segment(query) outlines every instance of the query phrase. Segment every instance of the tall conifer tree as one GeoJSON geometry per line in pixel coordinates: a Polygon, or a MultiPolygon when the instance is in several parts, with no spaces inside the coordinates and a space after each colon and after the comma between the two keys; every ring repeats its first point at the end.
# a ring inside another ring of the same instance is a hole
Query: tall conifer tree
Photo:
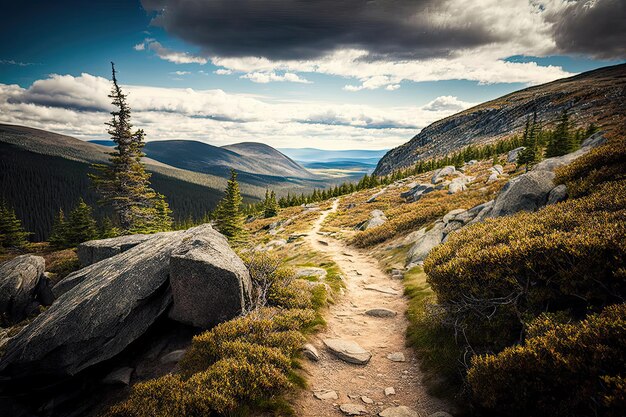
{"type": "Polygon", "coordinates": [[[115,110],[111,112],[112,120],[107,123],[108,132],[115,143],[115,152],[110,153],[110,165],[95,165],[100,174],[90,176],[96,189],[102,197],[101,202],[112,206],[118,217],[123,233],[131,233],[152,232],[171,229],[171,218],[167,204],[163,196],[155,192],[150,186],[150,174],[146,172],[144,165],[141,161],[145,135],[143,130],[132,131],[130,108],[126,102],[127,95],[123,93],[117,82],[115,67],[112,62],[112,90],[109,96],[112,100],[115,110]]]}
{"type": "Polygon", "coordinates": [[[244,217],[241,206],[242,200],[239,185],[237,179],[237,174],[235,170],[231,168],[231,176],[227,183],[227,187],[225,191],[225,195],[216,208],[214,213],[215,223],[218,230],[232,241],[236,242],[241,241],[245,238],[246,232],[244,228],[244,217]]]}

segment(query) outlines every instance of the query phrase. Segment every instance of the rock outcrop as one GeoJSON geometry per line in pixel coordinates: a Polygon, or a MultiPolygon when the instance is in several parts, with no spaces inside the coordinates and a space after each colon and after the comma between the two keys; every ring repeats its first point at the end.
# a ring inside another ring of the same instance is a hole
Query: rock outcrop
{"type": "Polygon", "coordinates": [[[185,241],[215,234],[210,225],[202,225],[188,230],[163,233],[131,249],[82,269],[64,279],[59,285],[70,279],[71,285],[66,286],[60,297],[7,344],[6,352],[0,361],[0,371],[3,375],[15,378],[38,375],[60,376],[71,375],[115,356],[144,333],[167,308],[171,304],[172,296],[169,286],[170,254],[185,241]]]}
{"type": "Polygon", "coordinates": [[[626,87],[626,64],[622,64],[590,71],[576,76],[521,90],[471,108],[440,120],[428,126],[406,143],[389,151],[378,163],[373,175],[386,175],[396,170],[409,167],[420,161],[448,154],[472,144],[482,144],[523,131],[527,117],[536,109],[539,123],[555,121],[564,109],[568,109],[571,114],[576,115],[576,124],[585,124],[596,121],[603,115],[614,114],[616,119],[610,122],[616,124],[623,123],[625,118],[623,92],[626,87]]]}
{"type": "Polygon", "coordinates": [[[422,196],[431,192],[435,190],[434,186],[430,184],[417,184],[409,190],[405,192],[401,193],[401,197],[406,199],[408,203],[409,202],[415,202],[419,200],[422,196]]]}
{"type": "Polygon", "coordinates": [[[513,179],[504,186],[496,199],[491,213],[491,217],[496,217],[514,214],[520,211],[535,211],[542,207],[547,203],[548,195],[555,186],[553,182],[555,175],[552,171],[531,171],[513,179]]]}
{"type": "Polygon", "coordinates": [[[230,247],[226,238],[215,230],[209,228],[203,234],[183,241],[172,253],[170,259],[170,281],[173,298],[173,306],[169,313],[170,318],[183,323],[206,329],[241,314],[250,303],[252,285],[249,272],[242,261],[230,247]]]}
{"type": "Polygon", "coordinates": [[[5,262],[0,265],[0,314],[4,314],[10,323],[16,323],[24,319],[30,311],[37,303],[36,299],[42,299],[39,294],[42,290],[42,282],[48,279],[44,277],[45,263],[44,257],[30,255],[22,255],[5,262]]]}
{"type": "Polygon", "coordinates": [[[388,220],[384,213],[380,210],[373,210],[370,214],[370,219],[363,224],[361,228],[362,230],[366,230],[383,225],[388,220]]]}
{"type": "Polygon", "coordinates": [[[134,247],[158,235],[156,234],[151,235],[141,234],[122,236],[113,238],[94,240],[79,244],[77,248],[77,253],[81,266],[84,267],[116,255],[134,247]]]}

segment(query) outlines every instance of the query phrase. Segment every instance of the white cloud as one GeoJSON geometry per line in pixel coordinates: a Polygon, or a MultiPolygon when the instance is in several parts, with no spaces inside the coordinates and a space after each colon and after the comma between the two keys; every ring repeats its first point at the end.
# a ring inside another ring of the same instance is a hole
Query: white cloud
{"type": "Polygon", "coordinates": [[[209,60],[205,57],[197,56],[184,52],[175,51],[165,47],[158,41],[151,39],[146,39],[143,45],[144,45],[143,49],[134,49],[141,50],[147,48],[155,53],[161,59],[178,64],[192,64],[194,63],[202,65],[206,64],[209,60]]]}
{"type": "Polygon", "coordinates": [[[133,49],[137,51],[141,51],[145,50],[145,45],[143,42],[135,45],[134,45],[133,49]]]}
{"type": "MultiPolygon", "coordinates": [[[[242,94],[232,94],[219,90],[196,90],[188,88],[165,88],[131,85],[124,85],[133,114],[133,125],[146,131],[148,140],[171,139],[193,139],[220,145],[246,140],[263,142],[278,147],[301,147],[305,137],[308,145],[331,149],[377,149],[395,146],[405,142],[423,127],[454,112],[472,105],[452,97],[441,97],[424,106],[378,107],[368,105],[340,104],[316,101],[270,101],[242,94]]],[[[107,137],[104,122],[109,119],[111,107],[108,97],[111,82],[104,78],[83,74],[78,77],[67,75],[53,75],[46,79],[37,81],[28,88],[12,85],[0,84],[0,122],[20,124],[90,139],[107,137]]]]}
{"type": "Polygon", "coordinates": [[[233,71],[232,70],[220,68],[220,69],[215,70],[214,73],[218,75],[229,75],[233,73],[233,71]]]}
{"type": "Polygon", "coordinates": [[[180,76],[191,74],[191,72],[187,71],[175,71],[170,74],[174,74],[180,76]]]}
{"type": "Polygon", "coordinates": [[[311,82],[301,77],[294,73],[287,72],[281,75],[274,72],[252,72],[242,75],[240,78],[248,79],[253,82],[258,83],[281,82],[289,82],[298,83],[311,84],[311,82]]]}

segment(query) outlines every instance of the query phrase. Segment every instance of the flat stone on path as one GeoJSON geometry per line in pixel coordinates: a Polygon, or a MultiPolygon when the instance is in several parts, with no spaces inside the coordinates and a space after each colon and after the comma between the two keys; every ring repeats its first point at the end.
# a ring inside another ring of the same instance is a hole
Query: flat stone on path
{"type": "Polygon", "coordinates": [[[384,410],[378,414],[381,417],[421,417],[418,412],[405,406],[400,406],[396,407],[391,407],[384,410]]]}
{"type": "Polygon", "coordinates": [[[313,361],[319,361],[319,353],[313,344],[307,343],[302,347],[302,352],[304,356],[313,361]]]}
{"type": "Polygon", "coordinates": [[[372,399],[366,396],[361,396],[361,400],[365,403],[368,404],[372,404],[375,402],[372,399]]]}
{"type": "Polygon", "coordinates": [[[405,362],[406,359],[405,358],[404,354],[401,352],[395,352],[388,354],[387,357],[390,360],[394,362],[405,362]]]}
{"type": "Polygon", "coordinates": [[[316,398],[320,400],[336,400],[338,399],[338,395],[336,391],[332,390],[318,390],[313,393],[316,398]]]}
{"type": "Polygon", "coordinates": [[[374,284],[369,284],[371,285],[366,285],[364,288],[367,290],[375,291],[387,294],[394,295],[398,295],[398,291],[394,290],[393,288],[387,287],[382,286],[374,284]]]}
{"type": "Polygon", "coordinates": [[[363,406],[356,404],[349,403],[345,404],[340,404],[340,409],[344,414],[352,416],[357,415],[361,415],[367,413],[367,411],[363,406]]]}
{"type": "Polygon", "coordinates": [[[347,362],[355,364],[364,364],[368,363],[372,356],[370,352],[364,349],[356,343],[352,341],[343,339],[324,339],[324,343],[331,352],[340,359],[347,362]]]}
{"type": "Polygon", "coordinates": [[[368,310],[364,313],[367,315],[374,317],[382,318],[393,317],[397,315],[397,312],[393,310],[380,307],[382,308],[376,308],[368,310]]]}
{"type": "Polygon", "coordinates": [[[394,388],[392,387],[388,387],[384,389],[384,392],[385,396],[395,395],[396,393],[394,388]]]}

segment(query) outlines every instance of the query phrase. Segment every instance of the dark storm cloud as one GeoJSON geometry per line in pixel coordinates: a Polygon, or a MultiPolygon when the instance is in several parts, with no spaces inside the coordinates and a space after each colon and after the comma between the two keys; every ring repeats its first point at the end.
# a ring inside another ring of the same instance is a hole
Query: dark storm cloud
{"type": "Polygon", "coordinates": [[[341,47],[352,47],[368,50],[375,59],[393,58],[418,58],[438,56],[448,56],[454,49],[478,46],[500,41],[488,28],[478,22],[464,22],[460,25],[445,23],[432,24],[429,12],[441,6],[445,1],[435,0],[208,0],[142,0],[143,7],[150,12],[157,12],[153,23],[188,42],[201,46],[205,53],[224,57],[259,56],[275,59],[297,59],[318,57],[341,47]]]}
{"type": "Polygon", "coordinates": [[[620,58],[626,57],[626,0],[582,0],[571,4],[562,14],[553,17],[554,23],[554,38],[559,52],[583,54],[605,59],[620,58]]]}

